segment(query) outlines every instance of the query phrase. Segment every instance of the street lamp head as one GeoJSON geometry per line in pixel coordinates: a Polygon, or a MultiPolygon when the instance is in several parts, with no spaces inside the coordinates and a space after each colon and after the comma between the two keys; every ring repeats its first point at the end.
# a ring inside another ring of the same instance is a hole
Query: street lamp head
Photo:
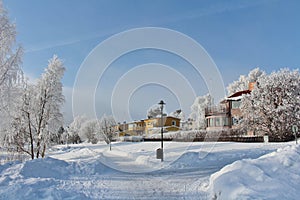
{"type": "Polygon", "coordinates": [[[162,99],[158,104],[160,105],[164,105],[165,103],[162,99]]]}

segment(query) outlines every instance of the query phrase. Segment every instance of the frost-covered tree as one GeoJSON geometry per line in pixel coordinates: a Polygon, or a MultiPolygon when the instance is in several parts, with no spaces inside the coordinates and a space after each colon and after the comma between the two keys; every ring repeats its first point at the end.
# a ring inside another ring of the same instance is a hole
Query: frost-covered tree
{"type": "Polygon", "coordinates": [[[157,105],[156,105],[152,107],[147,111],[147,117],[149,118],[153,118],[160,117],[161,115],[161,110],[159,106],[157,105]]]}
{"type": "Polygon", "coordinates": [[[35,137],[36,131],[35,126],[34,115],[32,109],[34,106],[34,100],[35,95],[34,91],[34,87],[25,82],[24,88],[21,96],[18,100],[18,104],[16,108],[16,112],[14,112],[11,120],[9,129],[6,130],[4,140],[4,145],[9,149],[18,153],[23,152],[27,153],[33,160],[35,155],[34,148],[35,137]]]}
{"type": "Polygon", "coordinates": [[[0,1],[0,88],[7,87],[9,86],[19,79],[19,77],[22,73],[21,69],[20,68],[21,57],[22,51],[20,47],[18,47],[15,51],[14,48],[16,40],[16,31],[15,24],[11,23],[8,18],[6,10],[3,8],[2,1],[0,1]]]}
{"type": "Polygon", "coordinates": [[[50,135],[55,134],[58,130],[63,124],[63,117],[61,109],[64,102],[64,97],[62,91],[62,83],[61,81],[63,77],[65,69],[61,60],[55,55],[49,61],[48,67],[45,70],[45,71],[42,75],[41,79],[38,80],[36,88],[37,89],[36,104],[34,111],[35,115],[37,132],[37,147],[36,156],[37,158],[41,155],[44,158],[46,147],[50,141],[50,135]]]}
{"type": "Polygon", "coordinates": [[[66,129],[62,126],[61,126],[56,133],[57,134],[52,135],[51,140],[53,142],[59,144],[63,144],[63,136],[66,131],[66,129]]]}
{"type": "Polygon", "coordinates": [[[231,95],[239,91],[247,90],[250,82],[256,82],[260,76],[266,75],[264,74],[266,73],[258,68],[255,68],[249,72],[248,76],[242,75],[239,78],[239,80],[232,82],[234,83],[229,84],[227,88],[228,94],[229,95],[231,95]]]}
{"type": "Polygon", "coordinates": [[[9,127],[11,120],[11,115],[16,103],[17,97],[21,96],[20,95],[20,89],[22,85],[23,75],[21,68],[20,69],[22,51],[21,47],[16,46],[16,30],[15,25],[9,21],[8,15],[5,9],[3,8],[2,1],[0,1],[0,119],[0,138],[2,142],[4,138],[4,133],[9,127]]]}
{"type": "Polygon", "coordinates": [[[91,119],[89,120],[84,120],[84,121],[81,126],[79,131],[79,135],[82,141],[86,141],[90,143],[96,144],[98,141],[97,137],[97,133],[99,132],[98,128],[97,121],[96,119],[91,119]]]}
{"type": "Polygon", "coordinates": [[[64,66],[60,59],[55,56],[48,61],[50,62],[36,85],[25,84],[27,85],[23,92],[22,97],[20,100],[18,108],[13,117],[12,128],[7,131],[7,139],[9,143],[16,146],[16,148],[30,155],[32,159],[46,156],[45,155],[47,146],[50,145],[52,135],[56,134],[59,129],[63,124],[63,116],[61,112],[61,108],[64,101],[64,97],[62,93],[62,85],[61,80],[64,73],[64,66]]]}
{"type": "Polygon", "coordinates": [[[80,134],[80,130],[83,125],[87,119],[85,116],[76,116],[73,121],[68,127],[65,133],[64,138],[65,141],[71,143],[78,143],[82,140],[81,139],[79,135],[80,134]]]}
{"type": "Polygon", "coordinates": [[[250,95],[247,95],[243,98],[241,108],[243,115],[243,125],[250,130],[255,131],[256,134],[266,134],[278,139],[285,139],[291,137],[291,126],[295,124],[300,126],[300,75],[298,70],[292,71],[286,69],[282,69],[267,76],[261,76],[258,78],[256,86],[250,95]]]}
{"type": "Polygon", "coordinates": [[[178,118],[182,121],[186,120],[185,119],[185,115],[180,108],[179,110],[177,110],[173,112],[170,113],[169,116],[178,118]]]}
{"type": "Polygon", "coordinates": [[[248,82],[255,82],[259,79],[258,78],[263,76],[267,74],[266,73],[258,68],[254,68],[256,69],[251,70],[248,75],[247,80],[248,78],[248,82]]]}
{"type": "Polygon", "coordinates": [[[111,149],[111,143],[115,133],[115,129],[116,123],[115,118],[114,120],[113,116],[109,116],[103,115],[101,119],[100,119],[98,124],[99,128],[100,135],[101,134],[104,138],[105,142],[110,145],[110,151],[111,149]]]}
{"type": "Polygon", "coordinates": [[[200,96],[196,98],[192,106],[191,107],[191,112],[190,117],[194,122],[194,129],[204,129],[206,128],[205,115],[205,108],[213,105],[213,99],[210,94],[208,94],[204,96],[200,96]]]}
{"type": "Polygon", "coordinates": [[[242,74],[239,78],[239,79],[228,85],[227,89],[228,93],[228,95],[231,95],[239,91],[242,91],[248,89],[248,85],[249,83],[247,77],[243,75],[242,74]]]}

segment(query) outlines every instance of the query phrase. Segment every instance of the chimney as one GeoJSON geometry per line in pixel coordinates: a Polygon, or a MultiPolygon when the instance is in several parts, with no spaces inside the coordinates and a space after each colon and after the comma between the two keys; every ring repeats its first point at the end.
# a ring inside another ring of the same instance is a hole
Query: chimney
{"type": "Polygon", "coordinates": [[[252,91],[253,90],[256,83],[257,82],[250,82],[248,86],[248,90],[252,91]]]}

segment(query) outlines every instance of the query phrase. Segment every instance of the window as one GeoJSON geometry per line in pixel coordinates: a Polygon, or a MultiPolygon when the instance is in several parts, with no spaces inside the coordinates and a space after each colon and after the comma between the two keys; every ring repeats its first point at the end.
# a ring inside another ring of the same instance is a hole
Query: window
{"type": "Polygon", "coordinates": [[[229,118],[228,117],[224,117],[223,120],[223,126],[229,126],[229,118]]]}
{"type": "Polygon", "coordinates": [[[129,124],[128,127],[129,130],[133,130],[135,128],[135,124],[129,124]]]}
{"type": "Polygon", "coordinates": [[[172,126],[176,126],[176,121],[174,120],[172,120],[172,126]]]}
{"type": "Polygon", "coordinates": [[[241,102],[242,101],[232,101],[232,108],[235,109],[240,108],[241,102]]]}
{"type": "Polygon", "coordinates": [[[232,125],[238,125],[240,121],[240,119],[238,118],[233,117],[232,120],[232,125]]]}
{"type": "Polygon", "coordinates": [[[215,126],[217,127],[221,126],[221,118],[215,118],[215,126]]]}
{"type": "Polygon", "coordinates": [[[208,124],[209,127],[214,127],[215,126],[215,122],[214,118],[209,118],[208,121],[209,119],[208,124]]]}
{"type": "Polygon", "coordinates": [[[208,118],[206,122],[207,123],[207,127],[216,127],[229,126],[229,118],[224,116],[222,117],[221,115],[220,117],[208,118]]]}

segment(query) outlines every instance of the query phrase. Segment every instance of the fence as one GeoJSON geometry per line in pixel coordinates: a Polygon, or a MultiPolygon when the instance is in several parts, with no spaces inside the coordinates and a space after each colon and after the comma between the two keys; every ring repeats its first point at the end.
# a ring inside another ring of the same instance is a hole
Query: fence
{"type": "MultiPolygon", "coordinates": [[[[167,141],[186,142],[234,142],[251,143],[255,143],[264,142],[264,140],[263,136],[235,136],[229,137],[231,136],[228,136],[224,137],[207,137],[183,138],[164,138],[163,141],[167,141]]],[[[294,138],[280,139],[272,137],[269,137],[269,142],[286,142],[294,140],[294,138]]],[[[162,140],[159,138],[144,138],[144,141],[147,142],[157,142],[162,140]]]]}

